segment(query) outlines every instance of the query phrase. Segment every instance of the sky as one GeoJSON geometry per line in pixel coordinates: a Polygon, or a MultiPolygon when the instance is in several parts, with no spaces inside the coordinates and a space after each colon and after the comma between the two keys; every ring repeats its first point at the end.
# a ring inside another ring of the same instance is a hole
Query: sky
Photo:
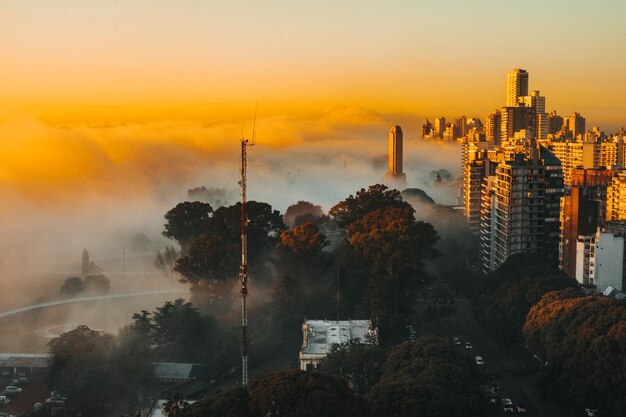
{"type": "Polygon", "coordinates": [[[619,0],[552,0],[500,1],[423,0],[417,1],[331,0],[304,1],[116,0],[0,0],[0,231],[4,237],[0,247],[16,247],[12,237],[21,236],[26,247],[39,238],[40,246],[49,248],[68,227],[73,231],[72,250],[78,251],[95,240],[93,228],[116,232],[161,227],[165,210],[185,198],[187,189],[195,186],[220,187],[237,192],[239,137],[251,135],[255,110],[257,146],[250,152],[251,198],[268,200],[281,210],[299,199],[311,199],[327,208],[360,187],[378,181],[385,169],[377,161],[385,154],[388,128],[399,123],[404,129],[408,184],[422,187],[431,169],[444,168],[458,176],[460,166],[458,150],[419,144],[416,138],[425,117],[480,117],[505,104],[505,73],[516,67],[529,71],[531,89],[546,95],[546,108],[566,115],[576,110],[586,117],[588,126],[598,125],[611,134],[626,122],[626,57],[624,53],[626,2],[619,0]]]}

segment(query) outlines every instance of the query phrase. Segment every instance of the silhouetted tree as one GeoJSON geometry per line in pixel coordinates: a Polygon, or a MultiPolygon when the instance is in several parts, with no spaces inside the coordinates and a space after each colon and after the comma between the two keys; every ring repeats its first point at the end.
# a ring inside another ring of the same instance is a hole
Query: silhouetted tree
{"type": "Polygon", "coordinates": [[[61,293],[68,296],[74,296],[82,292],[84,288],[82,279],[78,277],[68,277],[64,282],[60,289],[61,293]]]}
{"type": "Polygon", "coordinates": [[[165,218],[167,221],[164,226],[163,235],[178,242],[184,252],[193,239],[194,239],[202,233],[205,224],[210,217],[213,210],[210,204],[197,201],[193,202],[181,202],[165,214],[165,218]]]}
{"type": "Polygon", "coordinates": [[[285,224],[290,227],[294,227],[309,221],[313,221],[317,218],[324,216],[324,212],[322,211],[321,206],[305,201],[298,201],[297,203],[288,207],[283,216],[285,224]],[[296,225],[296,219],[298,222],[296,225]]]}
{"type": "Polygon", "coordinates": [[[356,221],[368,213],[380,209],[385,209],[390,207],[401,208],[411,207],[403,200],[400,192],[394,189],[388,189],[385,185],[379,184],[369,186],[367,190],[362,188],[355,196],[351,195],[348,198],[331,208],[329,212],[330,217],[341,227],[346,227],[350,224],[356,221]]]}

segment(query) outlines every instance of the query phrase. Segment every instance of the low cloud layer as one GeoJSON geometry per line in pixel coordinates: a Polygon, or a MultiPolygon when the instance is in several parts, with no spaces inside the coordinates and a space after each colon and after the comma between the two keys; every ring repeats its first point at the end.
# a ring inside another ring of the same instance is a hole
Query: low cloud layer
{"type": "MultiPolygon", "coordinates": [[[[188,189],[200,186],[224,188],[237,199],[238,191],[241,124],[229,121],[209,122],[164,121],[157,123],[96,126],[50,126],[28,117],[13,115],[0,115],[0,231],[0,284],[4,289],[10,284],[28,294],[45,276],[61,277],[79,265],[81,249],[88,248],[94,259],[101,258],[108,269],[120,271],[122,250],[127,250],[127,256],[144,256],[148,263],[152,253],[168,242],[160,236],[165,211],[186,198],[188,189]],[[144,240],[144,247],[133,248],[132,240],[139,238],[144,240]]],[[[435,145],[418,141],[418,116],[382,114],[358,108],[338,108],[310,118],[266,117],[257,119],[256,146],[249,148],[249,198],[268,202],[281,211],[299,200],[312,201],[327,210],[334,204],[360,188],[381,181],[386,168],[375,161],[384,160],[387,150],[387,131],[392,124],[402,124],[405,141],[405,169],[409,187],[422,188],[436,197],[441,191],[431,186],[430,171],[444,167],[456,177],[460,172],[460,147],[435,145]]],[[[449,200],[450,193],[444,190],[440,199],[449,200]]],[[[251,137],[251,126],[247,126],[242,133],[251,137]]]]}

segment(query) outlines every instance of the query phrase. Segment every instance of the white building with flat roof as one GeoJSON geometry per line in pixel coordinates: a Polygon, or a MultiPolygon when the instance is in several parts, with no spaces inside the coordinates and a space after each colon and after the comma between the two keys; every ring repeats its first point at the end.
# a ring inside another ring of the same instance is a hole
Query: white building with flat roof
{"type": "Polygon", "coordinates": [[[302,326],[303,338],[303,344],[299,356],[301,370],[309,370],[317,368],[320,361],[328,355],[334,345],[339,345],[353,340],[357,340],[361,343],[366,344],[376,344],[378,341],[378,333],[376,328],[372,324],[371,320],[346,320],[342,321],[324,320],[305,320],[302,326]]]}

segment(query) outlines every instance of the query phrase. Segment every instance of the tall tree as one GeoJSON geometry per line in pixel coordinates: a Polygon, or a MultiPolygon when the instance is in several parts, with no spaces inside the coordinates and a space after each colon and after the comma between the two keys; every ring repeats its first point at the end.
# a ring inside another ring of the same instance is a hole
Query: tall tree
{"type": "Polygon", "coordinates": [[[400,192],[394,189],[389,189],[385,185],[379,184],[369,186],[367,190],[363,188],[357,192],[355,196],[351,195],[347,198],[330,209],[329,214],[332,219],[341,227],[346,227],[368,213],[380,209],[385,209],[390,207],[401,208],[411,208],[411,206],[403,200],[400,192]]]}
{"type": "Polygon", "coordinates": [[[210,217],[213,210],[210,204],[197,201],[193,202],[181,202],[165,214],[165,218],[167,221],[164,226],[163,235],[178,242],[184,252],[192,241],[203,232],[205,224],[210,217]]]}

